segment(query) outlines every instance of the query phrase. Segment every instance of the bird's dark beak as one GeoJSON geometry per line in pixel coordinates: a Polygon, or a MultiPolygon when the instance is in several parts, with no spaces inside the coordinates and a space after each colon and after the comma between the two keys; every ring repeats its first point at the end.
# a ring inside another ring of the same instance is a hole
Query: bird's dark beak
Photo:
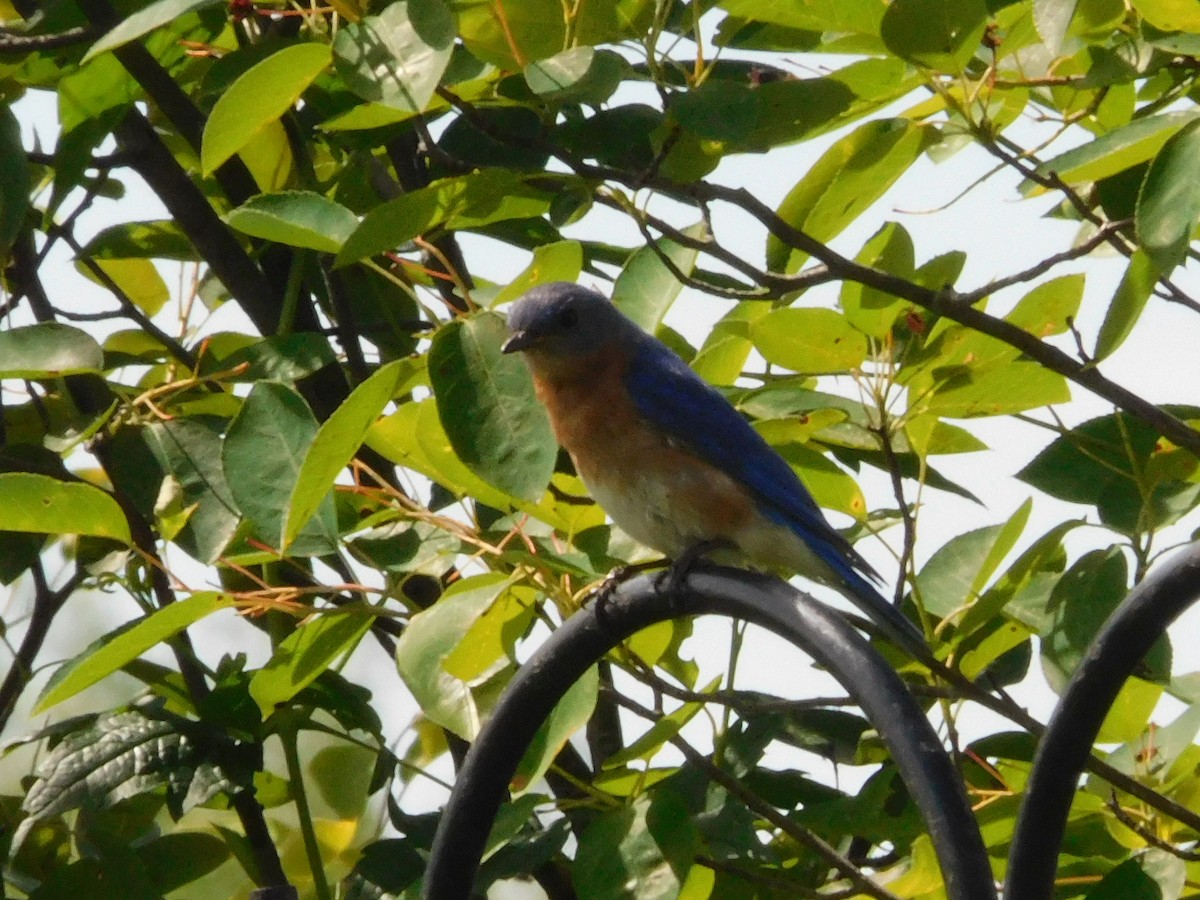
{"type": "Polygon", "coordinates": [[[513,333],[504,343],[501,348],[502,353],[507,354],[522,351],[532,346],[536,341],[535,335],[528,331],[518,331],[513,333]]]}

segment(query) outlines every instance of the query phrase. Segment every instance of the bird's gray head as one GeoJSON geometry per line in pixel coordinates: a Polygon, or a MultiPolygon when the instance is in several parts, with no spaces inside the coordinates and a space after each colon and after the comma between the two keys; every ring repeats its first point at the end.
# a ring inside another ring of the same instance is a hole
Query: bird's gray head
{"type": "Polygon", "coordinates": [[[502,348],[505,353],[528,351],[550,357],[582,356],[595,352],[611,340],[626,343],[640,334],[640,330],[600,293],[570,282],[553,282],[534,287],[513,305],[508,317],[508,325],[511,335],[502,348]]]}

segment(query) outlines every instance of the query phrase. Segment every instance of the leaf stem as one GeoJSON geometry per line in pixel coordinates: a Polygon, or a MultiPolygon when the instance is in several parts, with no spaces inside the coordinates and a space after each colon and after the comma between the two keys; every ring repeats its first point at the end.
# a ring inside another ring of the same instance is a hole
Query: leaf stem
{"type": "Polygon", "coordinates": [[[314,883],[314,892],[318,900],[332,900],[332,893],[326,879],[303,777],[303,771],[298,750],[298,729],[292,724],[281,730],[280,737],[285,757],[286,765],[299,820],[299,825],[307,858],[314,883]]]}

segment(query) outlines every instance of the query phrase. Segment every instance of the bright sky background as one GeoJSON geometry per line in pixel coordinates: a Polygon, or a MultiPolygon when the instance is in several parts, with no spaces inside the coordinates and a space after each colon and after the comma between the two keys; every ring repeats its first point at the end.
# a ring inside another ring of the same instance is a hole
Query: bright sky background
{"type": "MultiPolygon", "coordinates": [[[[1044,217],[1057,198],[1021,199],[1015,174],[1004,170],[943,210],[965,187],[993,168],[993,159],[972,146],[937,164],[923,157],[886,196],[831,244],[849,257],[889,218],[902,222],[914,237],[918,263],[950,249],[966,250],[969,259],[958,287],[969,290],[1067,248],[1078,231],[1076,224],[1044,217]]],[[[1005,521],[1034,492],[1010,477],[1050,440],[1050,433],[1003,418],[962,422],[989,445],[989,451],[935,460],[937,468],[981,497],[983,507],[945,493],[926,491],[917,549],[919,563],[957,533],[1005,521]]],[[[1154,402],[1194,402],[1200,375],[1196,314],[1154,298],[1130,339],[1102,368],[1107,377],[1154,402]]],[[[806,144],[726,161],[709,179],[748,190],[774,207],[838,133],[806,144]]],[[[138,613],[134,603],[118,594],[77,596],[56,622],[38,662],[44,667],[76,653],[97,636],[138,613]]],[[[743,660],[738,687],[802,696],[828,693],[826,676],[813,672],[800,654],[766,635],[743,660]]],[[[396,690],[395,666],[368,637],[347,667],[346,675],[373,688],[388,734],[400,735],[415,711],[405,692],[396,690]]],[[[1089,279],[1077,326],[1087,341],[1093,338],[1124,267],[1124,258],[1100,253],[1053,270],[1051,277],[1084,270],[1089,279]]],[[[192,629],[201,653],[214,663],[235,635],[254,665],[267,659],[267,637],[226,614],[217,614],[192,629]]],[[[152,219],[166,215],[152,194],[123,170],[116,174],[130,189],[121,202],[100,201],[81,223],[82,238],[119,219],[152,219]]],[[[47,286],[56,302],[89,311],[110,307],[104,292],[77,274],[67,254],[56,249],[47,286]]],[[[727,307],[726,302],[687,290],[667,316],[667,323],[697,343],[727,307]]],[[[466,235],[466,258],[484,277],[503,281],[525,268],[526,256],[466,235]]],[[[53,96],[32,94],[15,107],[30,146],[52,149],[56,130],[53,96]]],[[[728,624],[705,621],[689,647],[708,676],[722,670],[726,660],[728,624]]],[[[53,719],[111,704],[127,694],[134,682],[120,674],[52,711],[53,719]]],[[[1084,516],[1088,510],[1038,496],[1018,551],[1064,518],[1084,516]]],[[[717,218],[718,237],[751,261],[762,260],[764,233],[717,218]]],[[[641,241],[635,229],[615,214],[599,211],[575,228],[576,236],[596,236],[599,217],[610,227],[603,238],[632,245],[641,241]]],[[[1073,402],[1058,411],[1068,425],[1111,412],[1109,405],[1072,385],[1073,402]]],[[[1057,699],[1045,686],[1035,661],[1033,677],[1013,695],[1043,719],[1057,699]]],[[[0,611],[7,622],[28,610],[32,590],[26,581],[18,581],[0,603],[0,611]]],[[[894,505],[887,479],[869,470],[860,480],[871,508],[894,505]]],[[[1088,549],[1113,543],[1104,532],[1079,528],[1066,538],[1073,559],[1088,549]]],[[[959,723],[965,740],[1007,725],[982,711],[959,723]]],[[[203,332],[245,328],[244,320],[229,303],[203,324],[203,332]]],[[[1047,127],[1024,121],[1009,132],[1027,145],[1037,144],[1047,127]]],[[[801,305],[833,305],[839,284],[809,291],[801,305]]],[[[417,805],[440,806],[444,792],[419,783],[412,798],[417,805]]],[[[1026,285],[993,298],[989,309],[1002,314],[1030,288],[1026,285]]],[[[29,755],[10,756],[1,782],[10,782],[28,770],[29,755]]],[[[863,551],[887,576],[895,571],[887,553],[867,542],[863,551]]],[[[31,725],[25,718],[34,688],[2,738],[23,734],[31,725]]],[[[1200,297],[1200,282],[1193,271],[1180,271],[1175,280],[1185,290],[1200,297]]],[[[1189,616],[1179,630],[1190,644],[1200,627],[1200,616],[1189,616]]],[[[820,759],[805,757],[802,765],[833,778],[833,769],[820,759]]],[[[169,286],[181,283],[178,265],[167,263],[160,267],[169,286]]],[[[179,332],[170,303],[157,320],[169,331],[179,332]]],[[[198,587],[204,587],[205,569],[180,565],[198,587]]],[[[1198,522],[1190,521],[1168,533],[1183,541],[1198,522]]],[[[854,384],[843,378],[833,390],[855,397],[854,384]]],[[[838,774],[844,787],[864,775],[843,769],[838,774]]],[[[82,326],[101,337],[112,326],[94,323],[82,326]]],[[[7,325],[26,323],[24,307],[7,325]]],[[[12,628],[7,639],[15,645],[23,628],[12,628]]],[[[1068,336],[1055,342],[1071,352],[1068,336]]],[[[44,668],[36,683],[39,687],[50,669],[44,668]]]]}

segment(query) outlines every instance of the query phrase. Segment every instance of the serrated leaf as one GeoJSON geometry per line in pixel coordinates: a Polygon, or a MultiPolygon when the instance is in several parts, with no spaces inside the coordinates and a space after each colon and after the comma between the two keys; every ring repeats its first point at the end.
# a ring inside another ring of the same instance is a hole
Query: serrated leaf
{"type": "Polygon", "coordinates": [[[330,253],[337,253],[358,224],[358,218],[346,207],[317,193],[308,191],[288,191],[271,194],[261,194],[253,197],[224,217],[228,225],[243,233],[278,243],[330,253]]]}
{"type": "Polygon", "coordinates": [[[512,496],[536,502],[543,495],[554,468],[558,449],[545,411],[537,401],[527,369],[518,357],[501,353],[500,348],[508,333],[502,318],[494,313],[485,312],[449,323],[435,334],[429,357],[429,371],[440,420],[458,457],[479,477],[512,496]]]}
{"type": "Polygon", "coordinates": [[[370,16],[340,28],[333,42],[334,65],[347,87],[363,99],[412,113],[419,113],[427,106],[451,57],[456,34],[453,18],[442,0],[399,1],[388,5],[376,16],[370,16]]]}
{"type": "Polygon", "coordinates": [[[132,543],[127,519],[116,500],[103,490],[83,482],[64,482],[47,475],[21,472],[0,473],[0,532],[21,532],[60,535],[88,535],[113,539],[128,544],[132,543]]]}
{"type": "MultiPolygon", "coordinates": [[[[294,391],[278,383],[260,382],[253,387],[237,415],[230,424],[222,449],[222,462],[227,482],[240,509],[263,539],[272,547],[282,547],[284,542],[283,528],[290,498],[307,453],[319,429],[317,420],[302,397],[294,391]]],[[[332,493],[327,491],[316,512],[291,543],[288,551],[293,555],[322,555],[333,551],[337,544],[337,521],[332,493]]]]}
{"type": "Polygon", "coordinates": [[[1184,126],[1165,143],[1151,163],[1138,196],[1135,214],[1135,227],[1140,245],[1163,274],[1167,274],[1184,259],[1200,214],[1200,121],[1193,121],[1184,126]]]}
{"type": "Polygon", "coordinates": [[[102,349],[95,339],[85,332],[71,326],[51,322],[12,328],[0,332],[0,378],[56,378],[64,375],[97,372],[103,369],[104,362],[102,349]]]}
{"type": "Polygon", "coordinates": [[[101,54],[111,51],[140,38],[151,31],[173,21],[186,13],[209,6],[215,5],[221,0],[159,0],[126,17],[115,27],[98,40],[88,51],[81,62],[86,63],[101,54]]]}
{"type": "Polygon", "coordinates": [[[383,366],[355,389],[320,427],[305,456],[289,499],[283,533],[284,546],[294,540],[324,501],[339,473],[351,460],[360,447],[367,432],[394,396],[406,363],[404,359],[383,366]]]}
{"type": "Polygon", "coordinates": [[[169,639],[209,614],[232,605],[232,599],[215,592],[202,592],[162,608],[144,617],[130,627],[126,626],[107,636],[103,644],[90,654],[70,662],[64,675],[55,677],[35,706],[35,713],[39,713],[77,694],[131,662],[153,647],[169,639]]]}
{"type": "Polygon", "coordinates": [[[308,86],[331,62],[331,51],[328,45],[316,43],[301,43],[286,47],[263,60],[238,77],[217,100],[206,122],[201,145],[201,169],[205,175],[210,174],[293,107],[308,86]]]}
{"type": "Polygon", "coordinates": [[[368,615],[326,613],[317,616],[300,625],[276,647],[269,661],[250,678],[249,692],[265,719],[281,704],[286,703],[314,681],[339,659],[351,652],[371,627],[373,619],[368,615]]]}

